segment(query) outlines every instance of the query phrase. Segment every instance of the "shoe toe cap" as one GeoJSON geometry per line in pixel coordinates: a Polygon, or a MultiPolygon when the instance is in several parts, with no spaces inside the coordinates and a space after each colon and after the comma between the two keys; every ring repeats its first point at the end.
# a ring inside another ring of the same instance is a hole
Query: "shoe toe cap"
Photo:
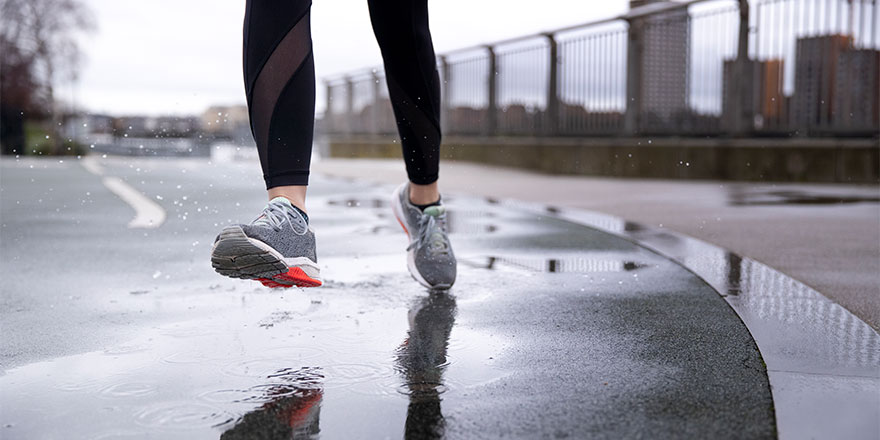
{"type": "Polygon", "coordinates": [[[442,286],[449,287],[455,282],[457,274],[457,265],[454,257],[442,257],[438,258],[425,258],[417,262],[416,266],[423,280],[432,287],[437,287],[442,286]]]}

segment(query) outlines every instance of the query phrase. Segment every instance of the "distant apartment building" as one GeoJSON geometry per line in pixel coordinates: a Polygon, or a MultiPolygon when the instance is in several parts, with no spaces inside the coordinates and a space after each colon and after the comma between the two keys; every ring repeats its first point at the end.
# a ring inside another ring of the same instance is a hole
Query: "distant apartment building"
{"type": "Polygon", "coordinates": [[[191,137],[199,134],[199,119],[193,116],[160,116],[162,117],[149,118],[147,127],[155,136],[162,137],[191,137]]]}
{"type": "Polygon", "coordinates": [[[69,117],[65,119],[62,132],[65,137],[84,143],[83,139],[86,139],[88,135],[100,134],[105,135],[112,135],[114,127],[114,120],[111,116],[95,114],[83,114],[69,117]]]}
{"type": "Polygon", "coordinates": [[[114,136],[121,137],[148,138],[153,137],[165,138],[169,137],[176,138],[190,137],[196,135],[199,130],[199,122],[197,118],[188,116],[124,116],[113,119],[114,136]]]}
{"type": "MultiPolygon", "coordinates": [[[[649,130],[674,125],[674,119],[687,111],[689,75],[690,22],[687,8],[678,8],[671,11],[653,14],[639,19],[632,24],[639,29],[630,28],[641,47],[640,68],[640,102],[643,127],[649,130]]],[[[630,2],[631,8],[655,4],[674,3],[656,0],[635,0],[630,2]]]]}
{"type": "Polygon", "coordinates": [[[839,56],[835,69],[833,89],[832,118],[835,128],[847,131],[861,131],[877,133],[880,129],[880,51],[865,49],[843,51],[839,56]]]}
{"type": "Polygon", "coordinates": [[[843,35],[826,35],[822,36],[799,38],[796,43],[795,64],[795,85],[792,111],[794,119],[795,128],[809,132],[811,129],[828,128],[832,123],[833,110],[835,99],[835,88],[837,69],[841,54],[851,48],[852,42],[852,37],[843,35]]]}
{"type": "Polygon", "coordinates": [[[736,59],[731,59],[723,61],[722,78],[722,128],[726,130],[734,130],[736,122],[736,102],[742,92],[747,93],[744,104],[753,116],[753,128],[758,129],[787,128],[788,102],[783,93],[783,61],[779,59],[773,59],[761,61],[748,60],[748,71],[752,73],[750,80],[746,82],[750,90],[740,91],[735,89],[736,59]]]}
{"type": "Polygon", "coordinates": [[[795,75],[795,86],[792,111],[794,127],[807,133],[816,130],[850,132],[854,130],[870,132],[880,130],[880,87],[878,77],[880,69],[880,56],[876,50],[853,48],[853,37],[845,35],[827,35],[798,39],[796,44],[795,75]]]}
{"type": "Polygon", "coordinates": [[[253,141],[250,128],[248,108],[244,105],[232,105],[230,106],[214,106],[210,107],[203,112],[200,117],[200,124],[203,132],[215,138],[223,138],[238,144],[247,145],[252,145],[253,141]]]}

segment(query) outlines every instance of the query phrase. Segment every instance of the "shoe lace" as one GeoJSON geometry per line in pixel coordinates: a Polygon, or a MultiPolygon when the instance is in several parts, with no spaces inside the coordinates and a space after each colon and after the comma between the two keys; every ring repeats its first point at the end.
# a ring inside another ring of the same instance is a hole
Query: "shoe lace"
{"type": "Polygon", "coordinates": [[[441,213],[437,215],[423,214],[418,221],[418,231],[416,235],[416,239],[407,247],[407,250],[416,249],[425,247],[431,255],[448,254],[450,245],[449,247],[448,239],[444,231],[446,218],[445,213],[441,213]]]}
{"type": "Polygon", "coordinates": [[[295,226],[291,218],[296,215],[293,208],[280,203],[269,203],[258,218],[252,223],[256,225],[258,224],[268,226],[275,230],[279,230],[283,227],[285,222],[289,225],[292,230],[297,233],[295,226]]]}

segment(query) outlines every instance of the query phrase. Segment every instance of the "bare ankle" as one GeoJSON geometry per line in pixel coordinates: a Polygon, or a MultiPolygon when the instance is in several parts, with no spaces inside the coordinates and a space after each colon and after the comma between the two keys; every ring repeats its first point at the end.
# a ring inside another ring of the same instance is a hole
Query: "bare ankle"
{"type": "Polygon", "coordinates": [[[427,185],[419,185],[414,183],[410,183],[409,188],[409,199],[411,203],[418,205],[426,205],[438,202],[440,197],[438,183],[437,181],[427,185]]]}
{"type": "Polygon", "coordinates": [[[268,196],[270,200],[277,197],[283,197],[289,200],[291,204],[306,213],[305,202],[307,186],[301,185],[291,185],[289,186],[279,186],[268,189],[268,196]]]}

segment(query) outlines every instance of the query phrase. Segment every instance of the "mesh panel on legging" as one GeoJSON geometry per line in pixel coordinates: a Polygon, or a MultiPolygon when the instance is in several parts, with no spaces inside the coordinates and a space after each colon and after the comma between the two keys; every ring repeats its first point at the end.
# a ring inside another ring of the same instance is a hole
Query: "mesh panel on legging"
{"type": "Polygon", "coordinates": [[[244,59],[245,81],[252,133],[257,145],[267,188],[284,185],[307,185],[314,127],[315,79],[309,16],[310,1],[295,1],[247,0],[244,33],[244,59]]]}

